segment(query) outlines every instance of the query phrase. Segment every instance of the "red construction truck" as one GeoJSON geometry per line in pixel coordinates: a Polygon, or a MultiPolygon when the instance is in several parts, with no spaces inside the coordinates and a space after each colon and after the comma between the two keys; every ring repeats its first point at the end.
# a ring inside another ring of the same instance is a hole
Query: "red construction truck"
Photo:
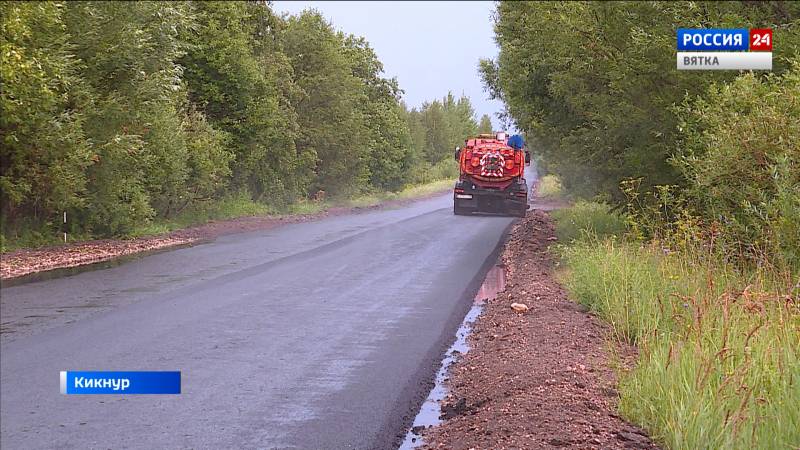
{"type": "Polygon", "coordinates": [[[454,215],[465,215],[474,212],[504,213],[524,218],[528,205],[528,188],[524,175],[525,164],[529,161],[529,155],[521,146],[513,147],[508,144],[505,132],[496,134],[483,134],[466,139],[464,148],[456,148],[455,157],[459,163],[460,175],[454,189],[454,215]]]}

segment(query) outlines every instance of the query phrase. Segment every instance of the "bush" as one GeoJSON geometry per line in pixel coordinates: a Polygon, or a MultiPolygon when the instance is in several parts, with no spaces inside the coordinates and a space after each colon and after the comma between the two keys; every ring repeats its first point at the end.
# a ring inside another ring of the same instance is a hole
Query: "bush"
{"type": "Polygon", "coordinates": [[[622,236],[626,229],[624,219],[618,214],[611,211],[609,205],[602,203],[580,201],[568,208],[556,210],[551,213],[556,222],[556,235],[560,241],[566,243],[576,240],[592,237],[612,236],[622,236]]]}
{"type": "Polygon", "coordinates": [[[56,220],[63,211],[86,207],[84,195],[87,183],[86,168],[92,164],[93,151],[84,130],[85,118],[78,109],[82,104],[85,85],[79,76],[80,65],[73,56],[64,30],[63,5],[52,2],[1,2],[0,7],[0,135],[0,210],[3,232],[7,237],[23,235],[34,236],[40,231],[46,236],[59,230],[47,224],[56,220]]]}
{"type": "Polygon", "coordinates": [[[729,84],[711,87],[705,98],[686,103],[679,109],[682,119],[682,152],[674,161],[689,182],[687,196],[697,215],[718,230],[717,241],[731,253],[757,260],[761,264],[769,263],[781,266],[792,266],[800,270],[800,59],[795,59],[793,68],[782,77],[770,76],[764,79],[746,73],[729,84]]]}
{"type": "Polygon", "coordinates": [[[171,218],[160,218],[146,222],[127,233],[125,237],[133,238],[148,235],[159,234],[182,228],[204,224],[214,220],[223,220],[249,216],[260,216],[276,212],[273,208],[265,204],[254,201],[251,194],[245,190],[227,195],[218,199],[192,203],[171,218]]]}
{"type": "Polygon", "coordinates": [[[419,169],[415,169],[416,173],[413,183],[415,185],[431,183],[432,182],[446,179],[451,180],[455,180],[459,175],[459,171],[458,164],[454,161],[450,159],[446,159],[432,165],[421,161],[419,169]]]}

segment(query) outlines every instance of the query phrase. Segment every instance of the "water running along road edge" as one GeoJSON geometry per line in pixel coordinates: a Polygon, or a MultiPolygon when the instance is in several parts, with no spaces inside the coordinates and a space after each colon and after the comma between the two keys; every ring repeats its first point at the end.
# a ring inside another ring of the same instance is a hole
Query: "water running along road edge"
{"type": "Polygon", "coordinates": [[[213,445],[312,448],[349,445],[356,448],[386,448],[398,445],[432,385],[438,367],[489,268],[495,263],[513,219],[501,217],[453,217],[449,195],[401,208],[354,215],[223,237],[209,244],[156,254],[113,268],[3,289],[3,352],[3,445],[36,447],[49,442],[72,448],[91,443],[138,447],[156,443],[177,447],[213,445]],[[179,369],[186,375],[186,389],[181,398],[157,400],[161,407],[154,410],[150,401],[108,399],[103,406],[88,398],[62,398],[48,388],[54,372],[87,369],[179,369]],[[167,430],[185,428],[185,434],[156,434],[142,440],[143,430],[167,430]],[[128,424],[122,433],[108,433],[107,424],[124,419],[128,424]]]}
{"type": "Polygon", "coordinates": [[[451,318],[446,325],[441,338],[429,355],[426,355],[425,362],[416,378],[416,383],[412,383],[409,388],[415,392],[409,396],[413,401],[409,408],[402,416],[402,428],[395,437],[393,448],[398,448],[403,442],[423,404],[436,383],[436,376],[448,350],[458,338],[457,333],[469,312],[475,304],[475,297],[483,284],[489,271],[500,263],[500,257],[503,252],[510,233],[516,221],[509,224],[502,233],[495,249],[486,259],[478,272],[466,287],[459,301],[459,308],[453,313],[451,318]]]}

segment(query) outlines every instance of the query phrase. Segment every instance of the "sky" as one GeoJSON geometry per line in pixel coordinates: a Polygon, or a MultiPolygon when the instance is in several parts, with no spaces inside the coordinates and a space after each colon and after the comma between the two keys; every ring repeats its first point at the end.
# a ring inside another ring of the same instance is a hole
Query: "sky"
{"type": "Polygon", "coordinates": [[[495,130],[501,125],[495,114],[502,110],[502,103],[488,99],[488,94],[484,91],[477,67],[479,59],[496,57],[498,50],[494,40],[492,13],[495,7],[492,1],[456,2],[320,1],[273,1],[273,9],[277,12],[295,14],[309,8],[316,8],[339,30],[366,38],[384,65],[385,77],[396,77],[404,93],[403,98],[409,108],[419,106],[424,102],[445,96],[449,90],[458,97],[463,93],[469,97],[476,111],[476,121],[485,113],[491,117],[495,130]]]}

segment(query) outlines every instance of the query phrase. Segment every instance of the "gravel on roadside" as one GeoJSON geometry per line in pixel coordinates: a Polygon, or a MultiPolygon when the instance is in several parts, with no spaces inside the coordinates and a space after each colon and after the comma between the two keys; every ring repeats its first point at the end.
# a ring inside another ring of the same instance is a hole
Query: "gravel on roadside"
{"type": "Polygon", "coordinates": [[[556,240],[551,219],[546,212],[535,210],[515,225],[504,250],[502,261],[507,271],[506,289],[486,305],[469,338],[471,349],[450,370],[448,385],[449,392],[442,409],[449,416],[440,426],[429,428],[423,436],[424,448],[468,449],[541,448],[650,449],[657,448],[643,431],[621,419],[616,410],[618,396],[611,361],[626,367],[635,357],[635,350],[611,343],[606,325],[568,297],[553,275],[554,263],[549,247],[556,240]],[[524,304],[528,311],[518,312],[511,308],[512,303],[524,304]]]}

